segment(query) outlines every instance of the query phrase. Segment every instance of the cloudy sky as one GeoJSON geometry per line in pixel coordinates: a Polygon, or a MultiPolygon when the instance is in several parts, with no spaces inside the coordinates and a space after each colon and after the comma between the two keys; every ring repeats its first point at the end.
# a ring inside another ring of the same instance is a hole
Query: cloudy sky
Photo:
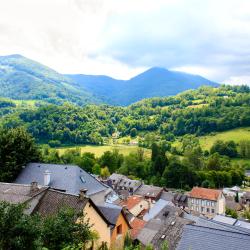
{"type": "Polygon", "coordinates": [[[62,73],[106,74],[121,79],[127,79],[153,66],[158,66],[202,75],[214,81],[232,83],[245,83],[250,84],[250,0],[244,0],[93,0],[0,0],[0,55],[15,54],[21,54],[49,66],[62,73]]]}

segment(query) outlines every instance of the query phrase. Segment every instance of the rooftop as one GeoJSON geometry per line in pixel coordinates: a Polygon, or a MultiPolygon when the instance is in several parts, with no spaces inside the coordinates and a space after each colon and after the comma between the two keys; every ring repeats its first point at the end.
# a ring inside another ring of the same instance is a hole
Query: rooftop
{"type": "Polygon", "coordinates": [[[122,210],[122,206],[121,208],[120,206],[108,203],[103,203],[105,204],[99,205],[97,206],[100,211],[110,224],[115,225],[120,214],[122,210]]]}
{"type": "Polygon", "coordinates": [[[127,206],[125,207],[129,210],[131,209],[140,203],[143,199],[143,197],[135,195],[133,196],[131,196],[127,198],[128,199],[122,201],[120,204],[122,206],[127,206]]]}
{"type": "Polygon", "coordinates": [[[78,195],[74,195],[54,190],[48,189],[42,198],[39,202],[34,211],[35,212],[37,212],[43,216],[53,215],[54,214],[58,213],[59,210],[66,207],[68,208],[72,208],[76,213],[80,213],[83,209],[87,203],[89,199],[88,198],[80,199],[78,195]]]}
{"type": "Polygon", "coordinates": [[[135,239],[138,234],[142,229],[145,226],[146,222],[142,220],[135,217],[130,224],[132,228],[131,233],[131,238],[134,239],[135,239]]]}
{"type": "Polygon", "coordinates": [[[242,233],[229,231],[225,230],[211,228],[194,225],[185,225],[182,236],[177,248],[177,250],[190,250],[188,249],[197,250],[212,250],[210,249],[222,250],[249,249],[250,235],[242,233]]]}
{"type": "Polygon", "coordinates": [[[198,187],[194,187],[190,193],[190,197],[195,198],[210,200],[217,201],[217,200],[222,193],[222,191],[213,189],[204,188],[198,187]]]}
{"type": "Polygon", "coordinates": [[[149,211],[144,215],[143,220],[148,221],[154,218],[167,206],[173,206],[175,205],[171,202],[160,199],[159,199],[149,211]]]}
{"type": "Polygon", "coordinates": [[[135,193],[135,194],[143,196],[156,197],[160,195],[163,190],[163,188],[155,186],[149,185],[144,185],[144,184],[140,186],[135,193]]]}
{"type": "Polygon", "coordinates": [[[47,187],[40,186],[36,189],[32,191],[31,186],[31,184],[24,184],[4,183],[0,183],[0,201],[4,201],[15,204],[19,203],[23,203],[29,200],[33,197],[37,195],[47,189],[47,187]]]}
{"type": "Polygon", "coordinates": [[[183,227],[188,223],[193,223],[189,220],[185,219],[181,217],[180,209],[176,207],[166,205],[157,216],[147,222],[143,229],[138,233],[137,239],[144,245],[152,244],[155,249],[160,250],[163,243],[166,241],[168,242],[169,250],[174,250],[179,242],[182,232],[183,227]]]}
{"type": "Polygon", "coordinates": [[[103,184],[78,166],[72,165],[47,164],[39,163],[29,163],[21,172],[17,178],[15,182],[21,184],[28,184],[35,181],[40,185],[44,185],[44,172],[48,170],[51,172],[51,176],[49,186],[52,188],[63,191],[69,193],[75,194],[79,194],[79,190],[83,189],[87,189],[87,195],[91,195],[105,190],[109,187],[103,184]]]}

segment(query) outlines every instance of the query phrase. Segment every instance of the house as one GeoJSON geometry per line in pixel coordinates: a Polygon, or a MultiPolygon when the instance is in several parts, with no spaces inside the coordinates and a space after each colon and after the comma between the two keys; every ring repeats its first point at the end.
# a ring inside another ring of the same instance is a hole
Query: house
{"type": "Polygon", "coordinates": [[[188,206],[190,211],[192,212],[201,214],[209,218],[213,217],[217,214],[224,214],[225,212],[225,198],[221,190],[210,189],[206,188],[194,187],[190,193],[189,192],[188,202],[188,206]]]}
{"type": "Polygon", "coordinates": [[[187,224],[192,223],[192,221],[188,219],[182,218],[183,211],[179,208],[172,206],[167,205],[159,211],[159,213],[149,220],[140,231],[136,236],[136,240],[143,246],[152,245],[154,249],[158,250],[162,249],[163,244],[167,242],[169,250],[173,250],[177,248],[176,247],[181,237],[183,228],[187,224]]]}
{"type": "Polygon", "coordinates": [[[180,240],[177,246],[176,250],[190,250],[188,249],[197,250],[212,250],[210,249],[222,250],[229,249],[227,250],[242,249],[249,249],[250,235],[250,230],[245,228],[230,225],[225,223],[212,220],[204,219],[197,217],[195,224],[188,224],[184,226],[183,232],[180,240]]]}
{"type": "Polygon", "coordinates": [[[128,234],[131,227],[126,217],[126,215],[122,207],[116,205],[105,203],[106,204],[96,206],[94,204],[90,204],[86,205],[84,210],[89,220],[90,224],[93,224],[93,230],[97,231],[101,235],[103,236],[102,239],[98,239],[102,246],[106,242],[108,249],[122,249],[124,242],[125,236],[128,234]],[[92,208],[94,205],[96,209],[94,211],[92,208]]]}
{"type": "Polygon", "coordinates": [[[85,189],[88,196],[97,203],[104,202],[107,196],[111,195],[113,190],[108,186],[99,181],[91,175],[79,167],[75,165],[46,164],[40,163],[28,163],[23,169],[15,181],[15,183],[22,184],[29,184],[32,182],[37,182],[38,185],[47,186],[51,188],[59,191],[78,195],[80,189],[85,189]]]}
{"type": "Polygon", "coordinates": [[[134,195],[129,197],[125,200],[121,201],[120,206],[124,207],[129,210],[129,212],[135,216],[135,217],[139,215],[143,210],[148,210],[150,206],[150,203],[143,198],[142,196],[134,195]]]}
{"type": "Polygon", "coordinates": [[[123,190],[127,190],[131,196],[132,195],[133,195],[136,191],[142,184],[142,182],[138,180],[134,180],[130,179],[123,175],[114,173],[108,178],[108,183],[110,183],[111,187],[116,191],[119,193],[119,191],[123,190]]]}
{"type": "MultiPolygon", "coordinates": [[[[92,200],[86,196],[86,190],[81,190],[78,195],[59,191],[48,187],[44,187],[33,183],[29,185],[25,184],[0,183],[0,201],[4,201],[16,204],[20,203],[24,203],[28,206],[25,212],[29,214],[33,214],[37,213],[44,217],[55,214],[62,208],[68,207],[73,209],[76,214],[84,213],[91,226],[91,230],[98,232],[99,239],[94,243],[94,249],[99,249],[100,246],[105,245],[111,249],[118,249],[123,246],[125,235],[129,232],[130,228],[129,222],[127,220],[124,211],[121,207],[106,203],[99,205],[95,204],[92,200]]],[[[76,217],[76,222],[81,220],[76,217]]]]}
{"type": "Polygon", "coordinates": [[[160,197],[163,191],[163,188],[150,185],[146,185],[142,184],[136,191],[135,194],[138,195],[142,196],[146,199],[152,201],[157,201],[160,197]]]}

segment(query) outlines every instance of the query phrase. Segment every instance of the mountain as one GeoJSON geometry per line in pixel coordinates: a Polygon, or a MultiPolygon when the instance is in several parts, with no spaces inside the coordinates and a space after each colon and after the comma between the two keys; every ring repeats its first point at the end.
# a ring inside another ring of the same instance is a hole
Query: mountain
{"type": "Polygon", "coordinates": [[[172,96],[189,89],[196,89],[202,85],[206,85],[215,87],[219,86],[219,84],[206,79],[198,75],[194,75],[181,72],[173,71],[158,67],[154,67],[128,80],[117,80],[110,77],[104,76],[78,75],[65,75],[74,81],[74,86],[80,88],[84,88],[88,91],[95,94],[99,98],[108,103],[114,105],[127,105],[136,102],[145,98],[155,97],[172,96]]]}
{"type": "Polygon", "coordinates": [[[32,100],[42,100],[51,103],[60,104],[66,101],[81,105],[91,103],[105,103],[113,105],[125,106],[141,100],[145,98],[155,97],[172,96],[189,89],[195,89],[203,85],[207,85],[217,87],[217,83],[208,80],[198,75],[193,75],[175,71],[171,71],[163,68],[154,67],[128,80],[118,80],[107,76],[85,75],[66,75],[60,74],[54,70],[39,63],[20,55],[11,55],[9,56],[0,56],[0,97],[5,97],[13,99],[32,100]]]}
{"type": "Polygon", "coordinates": [[[67,101],[81,105],[88,103],[98,103],[97,99],[82,86],[81,89],[74,87],[71,80],[63,75],[39,63],[20,55],[12,55],[8,56],[0,56],[0,97],[6,97],[14,99],[33,100],[43,100],[47,102],[59,104],[63,102],[67,101]]]}

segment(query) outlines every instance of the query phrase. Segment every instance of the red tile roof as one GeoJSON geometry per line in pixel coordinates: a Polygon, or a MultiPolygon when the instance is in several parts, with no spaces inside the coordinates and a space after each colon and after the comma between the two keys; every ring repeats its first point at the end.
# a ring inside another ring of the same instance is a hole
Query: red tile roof
{"type": "Polygon", "coordinates": [[[132,228],[131,233],[132,240],[133,239],[135,239],[138,234],[139,233],[146,223],[146,222],[140,219],[136,218],[135,217],[131,223],[130,224],[132,228]]]}
{"type": "Polygon", "coordinates": [[[131,209],[138,204],[143,200],[143,197],[139,196],[131,196],[127,198],[128,199],[123,201],[119,204],[122,206],[127,206],[125,207],[129,210],[131,209]]]}
{"type": "Polygon", "coordinates": [[[195,198],[210,200],[212,200],[216,201],[222,192],[223,191],[213,189],[203,188],[198,187],[194,187],[190,193],[190,197],[195,198]]]}

